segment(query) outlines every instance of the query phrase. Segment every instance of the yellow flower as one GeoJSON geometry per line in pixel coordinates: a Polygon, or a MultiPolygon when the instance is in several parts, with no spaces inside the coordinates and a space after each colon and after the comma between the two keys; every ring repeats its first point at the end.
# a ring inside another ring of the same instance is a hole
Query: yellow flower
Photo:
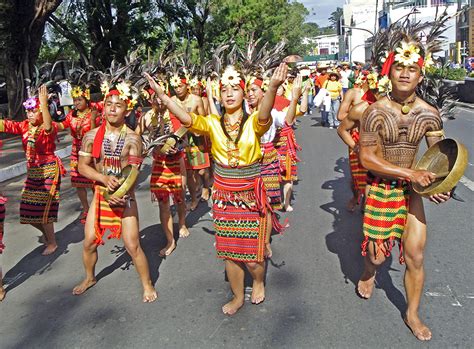
{"type": "Polygon", "coordinates": [[[433,61],[431,53],[428,53],[424,59],[424,61],[422,69],[423,73],[427,70],[425,69],[432,67],[434,65],[434,61],[433,61]]]}
{"type": "Polygon", "coordinates": [[[228,66],[225,70],[221,78],[221,82],[223,86],[225,86],[229,85],[234,86],[239,84],[241,80],[240,74],[237,72],[233,66],[228,66]]]}
{"type": "Polygon", "coordinates": [[[83,92],[80,86],[75,86],[71,91],[71,97],[73,98],[77,98],[82,96],[83,92]]]}
{"type": "Polygon", "coordinates": [[[119,94],[120,99],[125,100],[129,99],[130,95],[130,86],[125,82],[121,82],[116,85],[116,88],[120,95],[119,94]]]}
{"type": "Polygon", "coordinates": [[[419,53],[419,48],[412,44],[404,41],[402,41],[401,46],[396,49],[397,54],[395,56],[395,61],[404,65],[407,66],[414,64],[416,64],[420,58],[421,57],[419,53]]]}
{"type": "Polygon", "coordinates": [[[367,80],[369,87],[369,89],[377,89],[377,83],[378,77],[377,73],[371,73],[367,75],[367,80]]]}
{"type": "Polygon", "coordinates": [[[101,84],[100,88],[102,93],[104,94],[102,95],[107,95],[109,93],[109,89],[110,89],[109,85],[107,81],[103,81],[101,84]]]}
{"type": "Polygon", "coordinates": [[[90,89],[86,89],[83,93],[83,96],[88,100],[90,100],[91,96],[90,95],[90,89]]]}
{"type": "Polygon", "coordinates": [[[392,89],[392,86],[391,81],[387,76],[383,76],[378,82],[378,88],[379,92],[385,94],[389,93],[392,89]]]}
{"type": "Polygon", "coordinates": [[[181,82],[181,80],[178,75],[174,74],[170,79],[170,85],[174,88],[180,87],[179,86],[181,82]]]}
{"type": "Polygon", "coordinates": [[[149,100],[150,98],[150,94],[147,90],[143,89],[141,92],[142,95],[144,99],[149,100]]]}
{"type": "Polygon", "coordinates": [[[132,110],[135,106],[137,104],[137,100],[136,99],[132,99],[130,100],[129,100],[127,108],[128,110],[132,110]]]}

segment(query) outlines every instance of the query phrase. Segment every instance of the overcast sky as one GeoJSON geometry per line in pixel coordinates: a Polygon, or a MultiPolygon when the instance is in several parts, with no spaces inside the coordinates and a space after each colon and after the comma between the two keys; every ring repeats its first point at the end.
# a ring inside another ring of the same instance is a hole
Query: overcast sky
{"type": "Polygon", "coordinates": [[[342,7],[346,0],[298,0],[298,2],[303,3],[310,13],[306,20],[309,22],[316,22],[320,26],[325,26],[329,25],[328,18],[333,11],[338,7],[342,7]]]}

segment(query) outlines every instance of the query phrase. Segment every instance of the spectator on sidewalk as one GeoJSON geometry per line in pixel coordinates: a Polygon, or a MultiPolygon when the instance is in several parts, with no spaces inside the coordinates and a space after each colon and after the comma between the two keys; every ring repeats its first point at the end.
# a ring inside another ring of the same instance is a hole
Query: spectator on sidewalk
{"type": "Polygon", "coordinates": [[[339,109],[339,107],[343,97],[343,92],[342,85],[340,81],[340,75],[336,72],[329,73],[329,78],[324,85],[324,88],[330,93],[331,99],[331,105],[328,116],[329,128],[333,129],[339,127],[339,122],[336,117],[339,109]]]}

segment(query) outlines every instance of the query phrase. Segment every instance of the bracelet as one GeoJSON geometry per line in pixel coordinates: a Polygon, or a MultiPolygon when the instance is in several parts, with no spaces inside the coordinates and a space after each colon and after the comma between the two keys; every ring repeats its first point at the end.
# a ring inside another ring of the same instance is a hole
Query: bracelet
{"type": "Polygon", "coordinates": [[[258,125],[260,126],[264,126],[268,125],[271,120],[271,118],[268,118],[264,124],[260,123],[260,119],[257,120],[258,125]]]}
{"type": "Polygon", "coordinates": [[[80,156],[91,157],[92,155],[92,153],[85,152],[83,151],[79,151],[78,154],[80,156]]]}
{"type": "Polygon", "coordinates": [[[441,130],[433,131],[429,131],[425,133],[425,136],[428,137],[443,137],[444,135],[444,131],[442,128],[441,130]]]}

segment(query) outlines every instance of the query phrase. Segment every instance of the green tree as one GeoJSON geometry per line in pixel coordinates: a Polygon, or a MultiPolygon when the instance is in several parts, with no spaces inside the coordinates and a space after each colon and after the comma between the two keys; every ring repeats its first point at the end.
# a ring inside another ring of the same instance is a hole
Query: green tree
{"type": "Polygon", "coordinates": [[[2,56],[0,62],[2,70],[4,70],[7,82],[8,106],[9,116],[17,118],[22,117],[22,102],[24,101],[26,93],[26,84],[32,80],[35,65],[39,55],[42,39],[45,29],[46,22],[51,15],[61,3],[61,0],[25,0],[21,1],[7,0],[3,0],[0,4],[0,52],[2,56]]]}
{"type": "Polygon", "coordinates": [[[343,9],[339,7],[337,7],[336,10],[331,13],[329,19],[330,22],[332,27],[335,29],[337,28],[339,24],[339,20],[343,17],[343,9]]]}

